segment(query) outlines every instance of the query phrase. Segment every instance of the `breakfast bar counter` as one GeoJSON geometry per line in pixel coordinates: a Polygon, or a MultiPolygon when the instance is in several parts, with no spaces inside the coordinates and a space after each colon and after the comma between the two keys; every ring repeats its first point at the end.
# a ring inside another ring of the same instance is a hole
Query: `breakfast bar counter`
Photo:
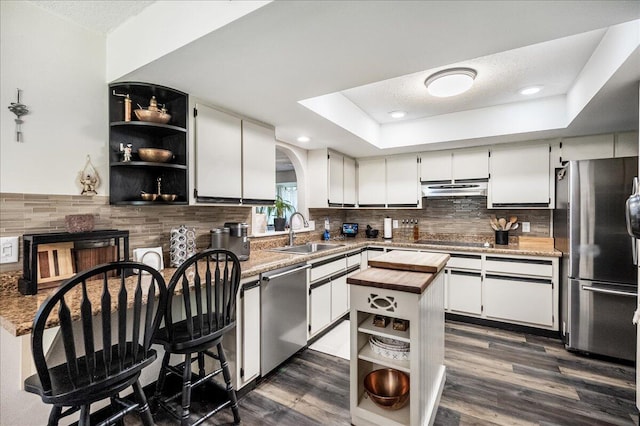
{"type": "Polygon", "coordinates": [[[433,423],[446,378],[444,360],[444,277],[443,270],[449,258],[449,254],[419,253],[394,251],[378,257],[368,263],[372,267],[349,277],[351,309],[350,386],[351,423],[357,426],[366,425],[394,426],[407,425],[425,425],[433,423]]]}

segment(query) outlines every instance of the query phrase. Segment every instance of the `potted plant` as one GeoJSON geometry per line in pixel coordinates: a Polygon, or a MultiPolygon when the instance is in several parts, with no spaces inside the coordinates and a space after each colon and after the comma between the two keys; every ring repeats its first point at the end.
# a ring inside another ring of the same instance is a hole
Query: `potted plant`
{"type": "Polygon", "coordinates": [[[274,224],[275,231],[284,231],[286,222],[284,215],[291,210],[291,213],[294,209],[292,204],[285,200],[279,195],[277,195],[273,206],[269,206],[267,209],[268,215],[271,216],[275,211],[274,224]]]}

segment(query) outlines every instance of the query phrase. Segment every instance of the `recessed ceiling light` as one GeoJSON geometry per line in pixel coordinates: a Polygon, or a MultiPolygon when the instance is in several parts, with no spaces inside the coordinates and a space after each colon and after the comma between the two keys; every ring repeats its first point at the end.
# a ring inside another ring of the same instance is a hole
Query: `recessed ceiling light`
{"type": "Polygon", "coordinates": [[[461,94],[467,91],[472,87],[474,80],[477,75],[476,71],[470,68],[453,68],[440,71],[433,74],[424,81],[428,91],[432,96],[439,97],[449,97],[461,94]]]}
{"type": "Polygon", "coordinates": [[[401,111],[393,111],[388,114],[393,118],[401,118],[405,117],[406,113],[407,112],[401,111]]]}
{"type": "Polygon", "coordinates": [[[537,93],[541,91],[542,90],[542,86],[529,86],[531,87],[527,87],[520,90],[519,93],[523,95],[532,95],[537,93]]]}
{"type": "Polygon", "coordinates": [[[297,139],[298,142],[305,143],[310,141],[310,138],[307,136],[299,136],[297,139]]]}

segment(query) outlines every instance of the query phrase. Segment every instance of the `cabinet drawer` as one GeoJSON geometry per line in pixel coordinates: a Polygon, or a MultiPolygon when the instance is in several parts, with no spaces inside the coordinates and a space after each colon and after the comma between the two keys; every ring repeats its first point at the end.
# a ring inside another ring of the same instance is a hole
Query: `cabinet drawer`
{"type": "Polygon", "coordinates": [[[347,265],[346,263],[347,268],[349,268],[353,266],[360,265],[361,261],[361,253],[357,253],[357,254],[348,255],[347,258],[347,265]]]}
{"type": "Polygon", "coordinates": [[[474,269],[480,271],[481,269],[481,255],[456,254],[451,254],[448,262],[446,267],[453,268],[474,269]]]}
{"type": "Polygon", "coordinates": [[[552,261],[548,260],[526,259],[502,258],[490,256],[487,256],[485,264],[485,270],[488,272],[496,272],[523,275],[527,275],[547,277],[552,277],[553,273],[553,268],[552,261]]]}
{"type": "Polygon", "coordinates": [[[449,271],[448,290],[448,309],[454,312],[466,313],[478,315],[482,314],[482,282],[481,273],[477,273],[454,271],[449,271]]]}
{"type": "Polygon", "coordinates": [[[347,263],[345,257],[341,257],[330,259],[313,264],[310,270],[310,282],[313,282],[324,277],[337,273],[346,269],[346,265],[347,263]]]}
{"type": "Polygon", "coordinates": [[[512,279],[505,277],[487,275],[485,279],[483,293],[485,313],[488,318],[523,322],[536,325],[553,326],[553,287],[551,281],[536,279],[512,279]]]}

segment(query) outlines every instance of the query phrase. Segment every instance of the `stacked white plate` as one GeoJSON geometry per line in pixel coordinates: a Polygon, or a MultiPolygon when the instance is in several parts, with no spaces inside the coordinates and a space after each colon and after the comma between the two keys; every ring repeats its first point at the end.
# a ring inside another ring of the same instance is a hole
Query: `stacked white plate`
{"type": "Polygon", "coordinates": [[[371,335],[369,341],[372,351],[376,354],[386,358],[405,361],[409,360],[410,350],[410,343],[388,338],[371,335]]]}

